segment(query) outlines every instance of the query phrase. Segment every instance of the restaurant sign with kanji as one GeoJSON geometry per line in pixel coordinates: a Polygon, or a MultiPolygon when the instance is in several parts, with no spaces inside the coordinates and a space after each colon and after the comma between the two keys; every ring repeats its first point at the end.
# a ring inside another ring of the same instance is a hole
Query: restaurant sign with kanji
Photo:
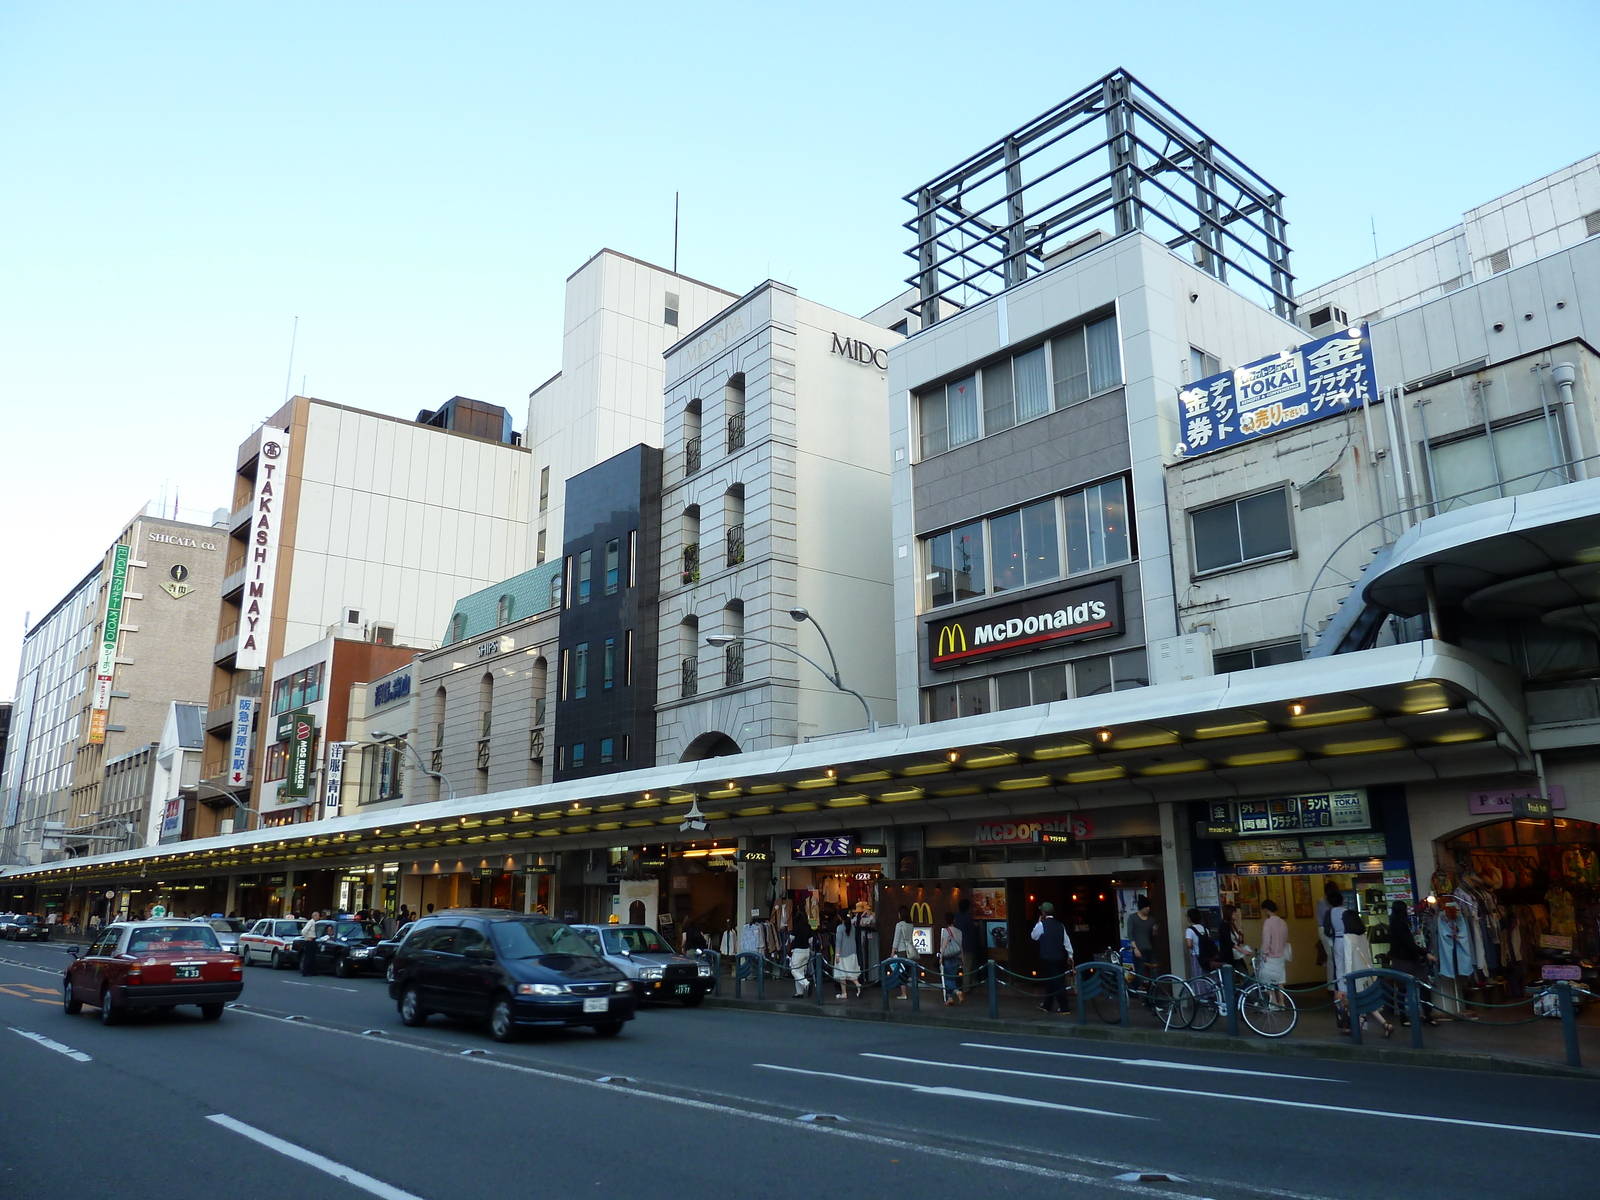
{"type": "Polygon", "coordinates": [[[1337,333],[1197,381],[1179,390],[1177,456],[1190,458],[1249,442],[1255,439],[1360,408],[1371,401],[1374,389],[1371,344],[1366,325],[1356,325],[1337,333]]]}

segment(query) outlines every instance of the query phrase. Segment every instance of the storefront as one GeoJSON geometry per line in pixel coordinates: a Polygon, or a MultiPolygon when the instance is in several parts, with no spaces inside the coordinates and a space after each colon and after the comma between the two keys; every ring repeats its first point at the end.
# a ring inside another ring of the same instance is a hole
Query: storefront
{"type": "Polygon", "coordinates": [[[868,971],[888,953],[888,940],[895,921],[882,925],[883,880],[889,851],[882,829],[773,839],[777,871],[776,899],[770,918],[780,930],[792,929],[795,913],[803,913],[812,928],[831,940],[843,914],[851,914],[859,932],[857,954],[863,969],[868,971]]]}
{"type": "Polygon", "coordinates": [[[1413,905],[1418,898],[1404,791],[1399,785],[1237,801],[1204,802],[1189,805],[1194,824],[1192,905],[1220,917],[1222,906],[1237,905],[1244,941],[1259,947],[1265,901],[1271,901],[1288,926],[1292,958],[1286,969],[1289,984],[1311,984],[1327,976],[1317,928],[1317,905],[1330,882],[1339,888],[1347,907],[1362,916],[1375,955],[1387,952],[1387,915],[1394,899],[1413,905]]]}

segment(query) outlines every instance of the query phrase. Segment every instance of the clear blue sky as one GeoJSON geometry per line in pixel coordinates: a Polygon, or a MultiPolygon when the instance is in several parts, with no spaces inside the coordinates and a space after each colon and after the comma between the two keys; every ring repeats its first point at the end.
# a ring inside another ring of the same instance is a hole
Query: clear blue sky
{"type": "Polygon", "coordinates": [[[681,270],[738,292],[771,275],[834,307],[864,312],[893,295],[905,273],[905,191],[1114,67],[1124,66],[1285,192],[1297,276],[1308,287],[1372,257],[1371,218],[1384,253],[1448,227],[1468,208],[1600,149],[1600,85],[1582,57],[1600,39],[1600,6],[1592,4],[1142,4],[674,5],[138,4],[0,3],[0,513],[0,697],[12,693],[25,610],[40,616],[89,568],[132,511],[161,494],[203,512],[228,501],[235,445],[283,400],[292,320],[300,318],[293,384],[330,400],[408,416],[458,393],[508,406],[522,428],[528,390],[558,369],[563,279],[600,246],[670,262],[673,191],[682,191],[681,270]]]}

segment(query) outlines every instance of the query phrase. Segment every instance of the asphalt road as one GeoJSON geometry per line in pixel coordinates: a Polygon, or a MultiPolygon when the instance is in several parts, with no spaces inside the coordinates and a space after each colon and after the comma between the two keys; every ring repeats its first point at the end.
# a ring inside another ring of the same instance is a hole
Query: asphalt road
{"type": "Polygon", "coordinates": [[[342,980],[249,968],[241,1007],[208,1024],[192,1008],[102,1028],[93,1009],[68,1018],[58,999],[62,948],[2,943],[0,963],[0,1200],[41,1200],[66,1194],[159,1200],[293,1196],[298,1200],[435,1200],[496,1195],[755,1198],[1116,1196],[1367,1200],[1378,1194],[1426,1200],[1592,1199],[1600,1185],[1600,1086],[1586,1081],[1221,1054],[1083,1047],[1082,1043],[710,1009],[648,1008],[614,1040],[579,1031],[500,1047],[478,1028],[437,1018],[421,1030],[402,1027],[381,979],[342,980]],[[1180,1181],[1118,1179],[1131,1173],[1177,1176],[1180,1181]]]}

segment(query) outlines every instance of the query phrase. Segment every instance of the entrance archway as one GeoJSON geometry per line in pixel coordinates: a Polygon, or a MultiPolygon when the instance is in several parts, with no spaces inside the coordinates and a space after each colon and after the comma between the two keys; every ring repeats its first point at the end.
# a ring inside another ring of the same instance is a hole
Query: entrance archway
{"type": "Polygon", "coordinates": [[[738,744],[726,734],[714,731],[703,734],[693,740],[681,755],[680,762],[698,761],[711,758],[736,755],[741,752],[738,744]]]}

